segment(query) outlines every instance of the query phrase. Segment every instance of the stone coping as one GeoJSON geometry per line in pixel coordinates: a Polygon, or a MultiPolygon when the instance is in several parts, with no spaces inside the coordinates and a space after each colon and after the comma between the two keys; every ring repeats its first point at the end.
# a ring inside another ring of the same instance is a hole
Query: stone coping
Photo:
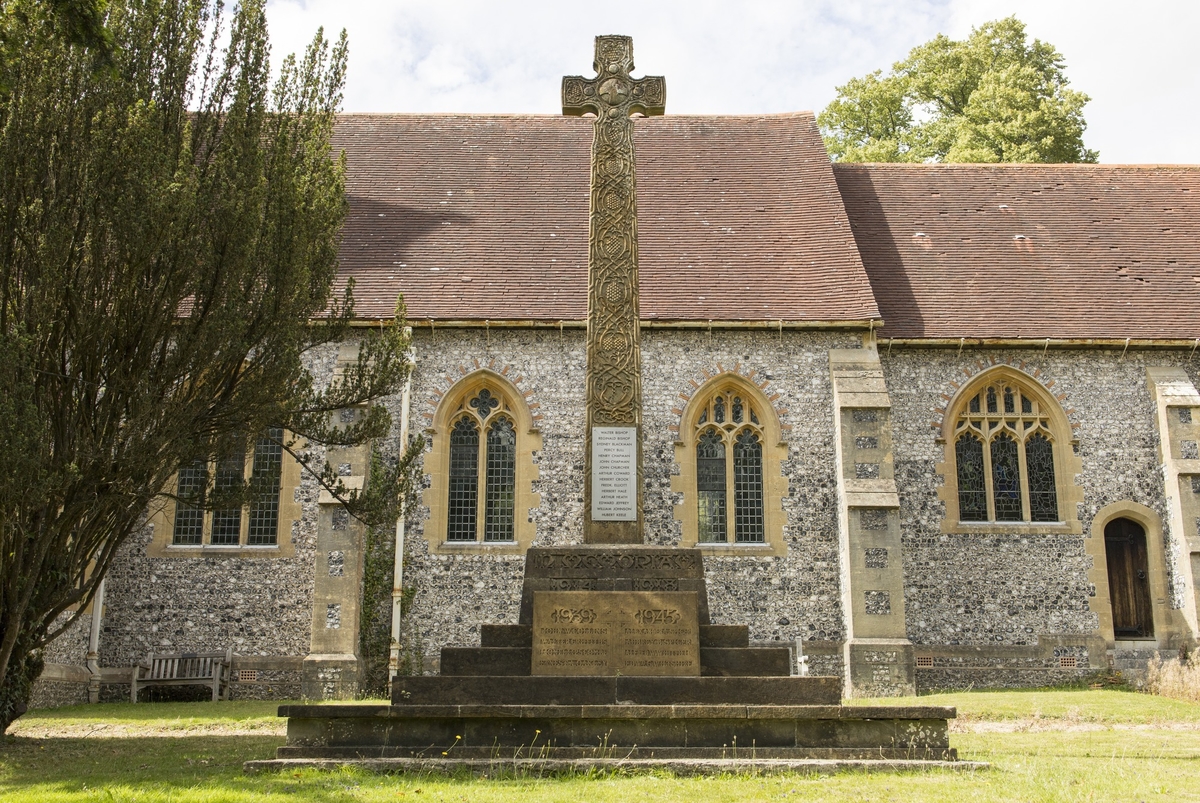
{"type": "Polygon", "coordinates": [[[379,773],[424,773],[451,774],[464,771],[492,776],[508,773],[524,775],[585,773],[589,772],[638,773],[668,772],[682,776],[733,774],[769,775],[786,773],[831,774],[847,771],[888,772],[933,771],[971,771],[987,769],[990,765],[984,762],[911,759],[810,759],[714,758],[668,758],[640,759],[628,758],[524,759],[499,757],[494,759],[408,758],[337,759],[304,758],[249,761],[243,765],[246,773],[291,771],[306,768],[337,770],[348,767],[379,773]]]}
{"type": "Polygon", "coordinates": [[[635,719],[747,719],[842,720],[912,720],[956,718],[956,708],[941,706],[853,706],[831,705],[723,705],[701,704],[666,705],[513,705],[470,704],[466,705],[285,705],[279,707],[279,716],[300,719],[410,719],[454,718],[635,719]]]}

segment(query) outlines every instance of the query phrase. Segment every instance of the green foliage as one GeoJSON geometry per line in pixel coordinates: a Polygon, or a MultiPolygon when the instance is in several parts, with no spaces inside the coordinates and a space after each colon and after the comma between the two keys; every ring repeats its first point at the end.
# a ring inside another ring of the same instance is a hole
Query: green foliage
{"type": "Polygon", "coordinates": [[[966,40],[956,41],[942,35],[914,49],[886,75],[878,71],[838,87],[838,96],[817,118],[830,155],[837,161],[922,162],[1095,162],[1098,154],[1083,146],[1085,94],[1069,89],[1062,56],[1053,46],[1036,39],[1028,42],[1024,24],[1012,16],[974,29],[966,40]]]}
{"type": "MultiPolygon", "coordinates": [[[[0,730],[20,713],[24,659],[69,625],[72,606],[86,606],[115,554],[180,465],[241,452],[271,426],[295,433],[283,446],[302,456],[296,443],[351,444],[382,437],[391,429],[387,411],[371,402],[395,391],[408,375],[408,333],[401,320],[362,335],[358,361],[331,388],[318,387],[305,367],[306,354],[331,347],[347,335],[352,313],[352,285],[334,293],[339,235],[345,213],[344,160],[333,157],[329,142],[346,70],[346,36],[331,45],[319,32],[301,60],[289,58],[271,86],[264,0],[246,0],[226,18],[218,0],[115,0],[106,6],[106,28],[114,41],[112,68],[96,70],[92,50],[64,35],[58,9],[35,0],[11,0],[0,13],[0,224],[0,432],[0,656],[0,730]],[[366,408],[349,427],[331,422],[331,411],[347,407],[366,408]]],[[[309,457],[305,464],[365,522],[393,519],[408,492],[404,459],[391,466],[370,498],[345,491],[330,468],[309,457]]]]}

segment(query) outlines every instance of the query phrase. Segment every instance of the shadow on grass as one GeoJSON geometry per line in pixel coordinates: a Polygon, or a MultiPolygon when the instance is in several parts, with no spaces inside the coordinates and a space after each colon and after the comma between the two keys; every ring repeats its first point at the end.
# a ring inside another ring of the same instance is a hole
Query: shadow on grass
{"type": "Polygon", "coordinates": [[[73,705],[52,709],[35,709],[18,720],[16,724],[65,721],[82,723],[91,721],[141,723],[156,721],[201,720],[208,722],[239,721],[250,719],[268,719],[276,717],[279,706],[293,703],[297,701],[261,701],[205,702],[110,703],[73,705]]]}
{"type": "Polygon", "coordinates": [[[64,790],[122,785],[159,785],[188,787],[243,778],[243,761],[273,757],[275,750],[284,740],[278,736],[233,735],[229,736],[103,738],[30,738],[7,736],[0,741],[0,789],[12,790],[48,784],[64,790]]]}

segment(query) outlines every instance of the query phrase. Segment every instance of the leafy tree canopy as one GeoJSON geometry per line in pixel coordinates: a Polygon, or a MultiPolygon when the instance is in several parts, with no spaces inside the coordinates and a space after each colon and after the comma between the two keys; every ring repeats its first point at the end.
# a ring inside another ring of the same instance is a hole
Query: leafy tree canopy
{"type": "MultiPolygon", "coordinates": [[[[322,445],[361,443],[389,433],[390,417],[375,401],[396,391],[409,371],[406,332],[399,319],[362,334],[359,358],[338,381],[317,383],[306,368],[314,352],[328,357],[347,336],[352,317],[352,287],[335,290],[339,233],[345,213],[344,161],[331,154],[330,138],[346,71],[346,36],[331,45],[319,32],[301,61],[289,58],[272,86],[263,0],[245,0],[224,19],[220,0],[112,0],[106,3],[8,0],[0,14],[0,370],[0,653],[0,732],[22,711],[40,667],[39,650],[87,604],[117,551],[139,527],[179,466],[244,452],[269,427],[293,432],[282,443],[358,515],[372,523],[395,516],[406,495],[415,446],[383,471],[368,496],[347,493],[323,458],[322,445]],[[356,405],[367,410],[348,425],[335,424],[331,411],[356,405]],[[110,66],[96,70],[95,50],[111,37],[110,66]],[[64,29],[63,6],[84,24],[64,29]],[[89,8],[103,11],[102,27],[86,14],[89,8]]],[[[212,507],[252,493],[251,482],[207,497],[212,507]]]]}
{"type": "Polygon", "coordinates": [[[1083,146],[1085,94],[1069,89],[1062,55],[1049,43],[1027,39],[1024,23],[1012,17],[983,24],[961,42],[942,35],[914,49],[886,75],[879,70],[838,87],[838,96],[817,118],[830,156],[839,161],[917,162],[1096,162],[1098,153],[1083,146]]]}

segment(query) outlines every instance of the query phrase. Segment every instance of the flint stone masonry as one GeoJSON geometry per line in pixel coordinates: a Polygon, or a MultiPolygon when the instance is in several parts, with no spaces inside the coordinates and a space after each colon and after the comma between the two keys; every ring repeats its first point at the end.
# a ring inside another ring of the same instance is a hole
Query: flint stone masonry
{"type": "Polygon", "coordinates": [[[908,635],[917,645],[1033,645],[1041,634],[1094,634],[1099,622],[1088,601],[1094,592],[1087,577],[1093,561],[1084,549],[1095,513],[1108,504],[1128,500],[1151,508],[1162,520],[1170,593],[1166,605],[1182,607],[1175,556],[1181,535],[1169,532],[1155,428],[1155,410],[1146,385],[1146,365],[1179,365],[1196,381],[1197,364],[1188,361],[1187,352],[1122,350],[1032,350],[895,348],[890,355],[881,349],[881,359],[892,402],[897,484],[900,492],[908,635]],[[943,480],[934,469],[946,456],[932,422],[939,421],[955,383],[966,383],[986,365],[1023,362],[1027,374],[1039,372],[1042,383],[1053,382],[1052,392],[1068,411],[1084,471],[1077,479],[1085,499],[1078,509],[1082,536],[1029,528],[1022,532],[1000,529],[993,533],[942,534],[943,505],[936,493],[943,480]]]}
{"type": "MultiPolygon", "coordinates": [[[[749,624],[752,640],[791,643],[796,639],[827,641],[845,638],[839,599],[832,407],[827,362],[829,348],[857,347],[859,336],[849,333],[748,331],[683,332],[650,330],[642,334],[643,384],[644,519],[646,544],[677,545],[683,536],[673,510],[681,496],[671,491],[670,478],[680,470],[673,460],[681,407],[705,376],[727,371],[755,372],[753,381],[769,383],[789,447],[782,469],[790,485],[784,500],[786,557],[738,556],[735,547],[705,555],[712,621],[717,624],[749,624]]],[[[510,380],[519,377],[536,409],[544,447],[535,456],[540,474],[532,490],[542,496],[540,508],[515,512],[536,524],[536,546],[582,542],[584,336],[582,330],[419,329],[413,334],[417,361],[413,376],[410,431],[424,432],[448,383],[480,368],[505,369],[510,380]]],[[[523,562],[522,556],[430,554],[428,543],[445,535],[425,532],[428,508],[412,510],[407,522],[406,575],[416,587],[409,617],[421,639],[426,671],[435,671],[438,652],[444,644],[478,645],[478,622],[516,623],[523,562]]],[[[395,421],[399,422],[399,398],[388,401],[395,421]]]]}

